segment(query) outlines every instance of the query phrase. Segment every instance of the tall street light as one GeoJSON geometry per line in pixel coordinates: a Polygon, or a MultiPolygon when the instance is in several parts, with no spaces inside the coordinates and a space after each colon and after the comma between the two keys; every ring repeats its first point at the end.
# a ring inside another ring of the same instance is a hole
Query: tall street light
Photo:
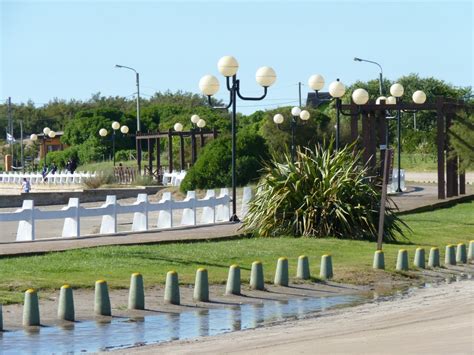
{"type": "MultiPolygon", "coordinates": [[[[292,163],[295,164],[296,149],[295,138],[295,134],[297,123],[297,119],[300,118],[303,122],[307,121],[310,117],[310,113],[306,110],[302,110],[298,107],[293,107],[291,111],[292,118],[291,123],[291,155],[292,163]]],[[[273,117],[273,121],[278,125],[284,122],[284,116],[278,113],[273,117]]]]}
{"type": "MultiPolygon", "coordinates": [[[[239,66],[237,60],[231,56],[223,56],[218,62],[218,69],[221,74],[226,77],[226,87],[230,94],[229,104],[223,107],[217,107],[224,109],[232,108],[232,160],[232,215],[229,221],[236,222],[240,222],[237,216],[236,199],[236,133],[237,129],[236,122],[236,105],[237,97],[243,100],[257,101],[266,98],[267,90],[276,80],[276,73],[272,68],[265,66],[258,69],[256,73],[256,82],[264,88],[263,96],[257,97],[245,97],[240,92],[240,81],[236,75],[239,66]]],[[[202,93],[207,96],[209,104],[212,105],[211,96],[215,94],[219,89],[219,82],[216,77],[210,75],[206,75],[199,80],[199,86],[202,93]]]]}
{"type": "MultiPolygon", "coordinates": [[[[124,135],[128,133],[129,129],[127,125],[120,126],[120,122],[115,121],[111,124],[112,130],[112,140],[113,160],[113,166],[115,167],[116,163],[115,154],[115,148],[116,130],[120,129],[120,130],[124,135]]],[[[107,129],[103,128],[102,127],[99,131],[99,135],[104,138],[108,133],[107,129]]]]}
{"type": "Polygon", "coordinates": [[[380,96],[383,96],[383,71],[382,66],[378,63],[377,62],[359,58],[355,56],[354,61],[371,63],[376,65],[380,68],[379,79],[379,90],[380,96]]]}
{"type": "MultiPolygon", "coordinates": [[[[116,64],[115,67],[118,68],[123,68],[128,69],[134,71],[136,75],[137,97],[136,101],[137,113],[137,128],[136,132],[137,134],[141,131],[140,120],[140,99],[139,78],[139,73],[133,68],[126,66],[116,64]]],[[[141,145],[138,140],[136,140],[137,156],[137,163],[139,172],[140,174],[141,166],[141,145]]]]}

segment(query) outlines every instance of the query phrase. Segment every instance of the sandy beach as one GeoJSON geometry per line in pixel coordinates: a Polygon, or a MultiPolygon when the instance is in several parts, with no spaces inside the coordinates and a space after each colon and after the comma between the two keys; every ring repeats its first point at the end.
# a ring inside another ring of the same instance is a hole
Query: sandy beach
{"type": "Polygon", "coordinates": [[[389,300],[383,298],[354,307],[333,310],[315,315],[307,319],[287,321],[277,325],[243,331],[229,333],[218,336],[201,338],[190,341],[174,342],[124,350],[120,353],[162,354],[449,354],[472,354],[474,350],[474,282],[469,280],[423,288],[398,295],[389,300]]]}

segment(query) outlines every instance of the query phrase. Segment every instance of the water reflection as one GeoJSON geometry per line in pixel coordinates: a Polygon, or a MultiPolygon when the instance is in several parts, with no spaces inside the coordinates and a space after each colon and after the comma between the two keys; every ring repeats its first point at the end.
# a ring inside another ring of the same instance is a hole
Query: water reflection
{"type": "Polygon", "coordinates": [[[136,345],[150,344],[174,340],[192,339],[201,336],[210,336],[232,331],[255,328],[265,323],[282,320],[289,317],[301,317],[309,313],[335,305],[348,304],[360,298],[353,296],[335,296],[337,297],[292,299],[288,301],[267,301],[259,304],[235,306],[228,308],[192,311],[174,314],[163,314],[134,318],[110,318],[105,321],[91,321],[62,324],[57,327],[41,327],[33,328],[28,331],[12,331],[3,333],[0,337],[0,348],[4,354],[24,353],[79,352],[86,351],[91,352],[130,347],[136,345]]]}

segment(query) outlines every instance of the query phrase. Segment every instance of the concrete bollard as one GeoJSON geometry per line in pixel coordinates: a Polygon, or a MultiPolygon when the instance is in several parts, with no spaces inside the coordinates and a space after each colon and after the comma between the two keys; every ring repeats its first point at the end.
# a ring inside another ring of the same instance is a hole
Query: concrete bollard
{"type": "Polygon", "coordinates": [[[408,258],[408,253],[406,249],[400,249],[398,253],[397,261],[396,266],[396,270],[399,271],[408,271],[409,267],[408,258]]]}
{"type": "Polygon", "coordinates": [[[374,254],[373,265],[373,269],[379,269],[383,270],[385,269],[384,252],[381,250],[377,250],[374,254]]]}
{"type": "Polygon", "coordinates": [[[208,273],[207,269],[203,268],[199,268],[196,273],[195,283],[194,290],[193,299],[197,301],[204,302],[208,302],[209,300],[209,290],[208,273]]]}
{"type": "Polygon", "coordinates": [[[445,265],[456,265],[456,257],[455,246],[451,244],[450,244],[446,246],[445,253],[445,265]]]}
{"type": "Polygon", "coordinates": [[[251,270],[250,283],[250,288],[256,290],[264,290],[265,288],[264,283],[263,264],[259,261],[254,261],[252,264],[251,270]]]}
{"type": "Polygon", "coordinates": [[[97,315],[107,316],[111,316],[111,308],[109,295],[108,290],[107,282],[104,280],[97,280],[95,284],[95,292],[94,313],[97,315]]]}
{"type": "Polygon", "coordinates": [[[322,256],[321,261],[320,274],[320,278],[325,279],[329,279],[333,278],[333,272],[332,259],[331,255],[327,254],[326,254],[322,256]]]}
{"type": "Polygon", "coordinates": [[[225,294],[228,295],[234,294],[235,295],[240,295],[241,293],[241,286],[240,269],[239,265],[235,264],[234,264],[230,266],[227,281],[225,294]]]}
{"type": "Polygon", "coordinates": [[[468,254],[467,258],[469,259],[467,260],[474,260],[474,240],[471,240],[469,243],[468,254]]]}
{"type": "Polygon", "coordinates": [[[178,305],[180,304],[180,297],[179,286],[178,273],[174,270],[167,273],[165,289],[164,297],[164,301],[167,303],[178,305]]]}
{"type": "Polygon", "coordinates": [[[23,316],[23,326],[40,326],[40,317],[38,299],[37,292],[33,289],[28,289],[25,293],[24,301],[23,316]]]}
{"type": "Polygon", "coordinates": [[[3,330],[3,316],[2,312],[3,312],[2,308],[2,304],[0,304],[0,332],[4,331],[3,330]]]}
{"type": "Polygon", "coordinates": [[[439,248],[435,247],[432,247],[430,250],[429,257],[428,266],[432,268],[436,267],[440,267],[440,259],[439,248]]]}
{"type": "Polygon", "coordinates": [[[414,262],[414,266],[420,268],[424,269],[425,267],[425,249],[421,248],[417,248],[415,252],[414,262]]]}
{"type": "Polygon", "coordinates": [[[128,309],[133,310],[145,310],[145,300],[144,289],[143,276],[139,273],[133,273],[131,276],[129,295],[128,302],[128,309]]]}
{"type": "Polygon", "coordinates": [[[289,281],[288,264],[288,259],[285,257],[280,257],[277,262],[277,266],[275,274],[274,283],[275,285],[282,286],[288,286],[289,281]]]}
{"type": "Polygon", "coordinates": [[[75,321],[75,313],[73,297],[73,290],[70,285],[66,285],[61,286],[60,292],[58,310],[58,319],[69,321],[75,321]]]}
{"type": "Polygon", "coordinates": [[[464,243],[460,243],[457,245],[456,258],[456,262],[464,264],[467,263],[467,257],[466,246],[464,243]]]}
{"type": "Polygon", "coordinates": [[[297,278],[301,279],[306,280],[310,279],[310,274],[309,261],[307,256],[303,255],[302,255],[298,257],[297,274],[297,278]]]}

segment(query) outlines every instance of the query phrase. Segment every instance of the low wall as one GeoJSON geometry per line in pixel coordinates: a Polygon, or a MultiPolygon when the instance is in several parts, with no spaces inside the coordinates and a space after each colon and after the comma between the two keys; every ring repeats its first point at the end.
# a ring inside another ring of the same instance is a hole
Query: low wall
{"type": "Polygon", "coordinates": [[[154,194],[164,188],[163,186],[146,186],[148,187],[136,188],[122,188],[100,189],[86,189],[82,191],[44,192],[23,193],[20,195],[0,195],[0,208],[17,207],[21,207],[24,199],[34,200],[34,206],[59,205],[67,205],[69,198],[79,198],[81,203],[105,201],[107,195],[115,195],[119,199],[135,197],[140,193],[154,194]]]}

